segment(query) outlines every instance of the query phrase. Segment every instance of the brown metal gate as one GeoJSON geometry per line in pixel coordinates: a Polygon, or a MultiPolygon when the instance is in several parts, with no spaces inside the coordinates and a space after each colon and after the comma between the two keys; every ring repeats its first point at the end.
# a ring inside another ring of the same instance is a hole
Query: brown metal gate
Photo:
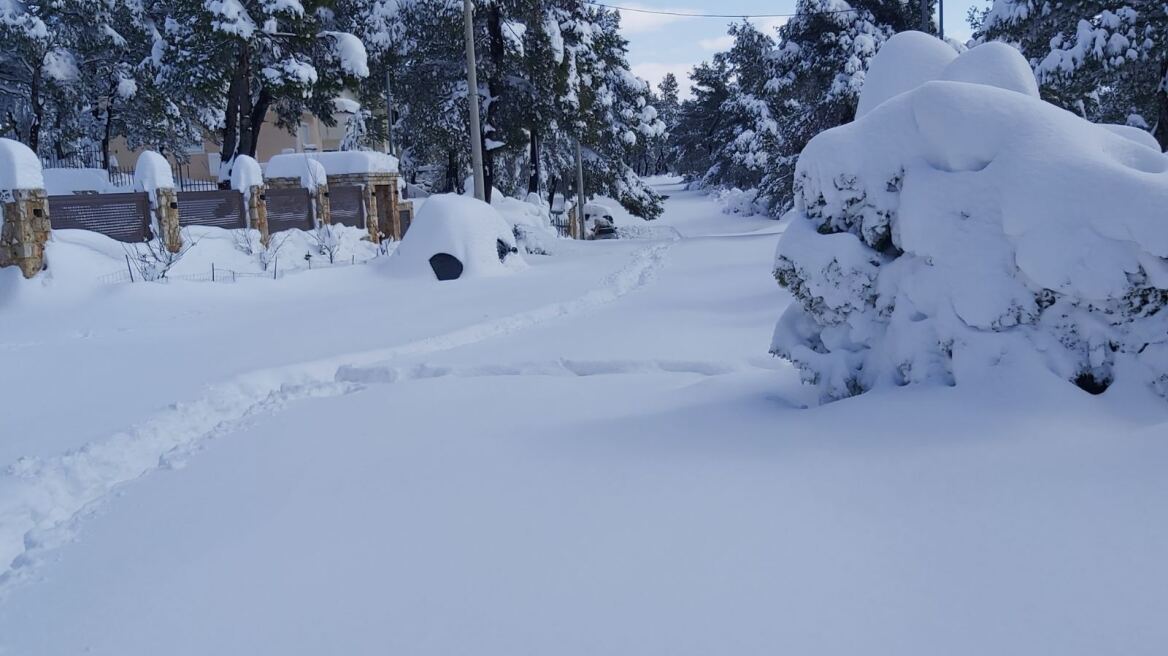
{"type": "Polygon", "coordinates": [[[242,193],[235,190],[215,190],[211,191],[183,191],[177,193],[180,226],[208,226],[229,229],[237,229],[246,228],[247,222],[242,193]]]}
{"type": "Polygon", "coordinates": [[[266,194],[267,218],[270,232],[275,232],[293,229],[310,230],[314,228],[310,195],[307,189],[301,188],[286,188],[282,189],[267,189],[266,194]]]}
{"type": "Polygon", "coordinates": [[[366,226],[364,201],[363,196],[364,188],[359,186],[329,186],[330,215],[332,223],[364,229],[366,226]]]}
{"type": "Polygon", "coordinates": [[[398,212],[401,231],[403,238],[412,223],[412,203],[410,203],[409,207],[401,207],[398,212]]]}
{"type": "Polygon", "coordinates": [[[48,196],[50,221],[53,229],[78,229],[98,232],[116,240],[130,243],[146,241],[151,238],[149,196],[144,192],[131,193],[48,196]]]}

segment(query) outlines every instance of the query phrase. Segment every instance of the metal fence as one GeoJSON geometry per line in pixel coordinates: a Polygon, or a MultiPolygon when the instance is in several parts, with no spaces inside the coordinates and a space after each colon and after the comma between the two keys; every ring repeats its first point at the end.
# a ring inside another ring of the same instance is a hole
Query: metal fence
{"type": "Polygon", "coordinates": [[[358,186],[330,186],[329,193],[331,223],[364,229],[366,225],[365,209],[363,196],[365,188],[358,186]]]}
{"type": "Polygon", "coordinates": [[[312,230],[314,226],[311,200],[308,190],[303,188],[289,188],[285,189],[269,189],[265,192],[269,232],[274,233],[280,231],[293,229],[312,230]]]}
{"type": "Polygon", "coordinates": [[[145,192],[112,194],[48,196],[50,220],[53,229],[80,229],[98,232],[116,240],[130,243],[147,241],[152,237],[150,226],[150,205],[148,196],[145,192]]]}
{"type": "Polygon", "coordinates": [[[239,271],[218,266],[212,263],[208,269],[200,273],[173,274],[169,273],[154,279],[146,279],[132,265],[130,256],[126,255],[126,266],[96,278],[99,283],[112,285],[117,284],[151,282],[156,283],[166,283],[178,281],[193,282],[234,283],[246,280],[262,279],[277,280],[292,274],[315,270],[339,268],[366,264],[381,255],[377,254],[370,258],[359,260],[355,255],[332,262],[314,262],[310,260],[305,264],[292,267],[284,266],[279,259],[274,260],[265,271],[239,271]]]}
{"type": "Polygon", "coordinates": [[[247,228],[247,221],[242,193],[234,190],[216,190],[214,191],[179,191],[177,195],[180,225],[185,226],[189,225],[218,227],[228,229],[247,228]]]}

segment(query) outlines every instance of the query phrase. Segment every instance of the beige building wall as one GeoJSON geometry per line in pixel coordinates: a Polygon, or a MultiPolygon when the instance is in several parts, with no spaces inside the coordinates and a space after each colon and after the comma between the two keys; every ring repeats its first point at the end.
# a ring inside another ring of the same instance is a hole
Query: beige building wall
{"type": "MultiPolygon", "coordinates": [[[[345,125],[351,113],[338,111],[334,115],[337,124],[331,127],[324,125],[314,114],[304,113],[295,134],[276,126],[274,113],[269,112],[261,131],[256,156],[257,161],[264,164],[274,155],[290,152],[325,152],[338,150],[345,133],[345,125]]],[[[186,150],[187,160],[179,166],[182,174],[192,179],[204,180],[217,178],[222,148],[208,137],[203,143],[186,150]]],[[[131,150],[123,138],[119,137],[111,142],[110,153],[113,164],[122,169],[133,170],[141,150],[131,150]]],[[[167,156],[173,165],[177,162],[175,156],[167,156]]]]}

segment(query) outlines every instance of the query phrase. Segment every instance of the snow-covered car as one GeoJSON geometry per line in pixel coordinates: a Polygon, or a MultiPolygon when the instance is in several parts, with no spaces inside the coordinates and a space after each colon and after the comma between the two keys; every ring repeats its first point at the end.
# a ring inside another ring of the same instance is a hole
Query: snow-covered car
{"type": "Polygon", "coordinates": [[[585,208],[585,226],[587,239],[611,239],[618,237],[612,211],[607,206],[597,203],[586,203],[585,208]]]}
{"type": "Polygon", "coordinates": [[[511,227],[492,206],[472,198],[450,194],[441,194],[428,198],[419,210],[412,225],[386,264],[388,269],[398,275],[430,277],[445,280],[503,274],[523,268],[525,264],[518,253],[518,248],[511,227]]]}

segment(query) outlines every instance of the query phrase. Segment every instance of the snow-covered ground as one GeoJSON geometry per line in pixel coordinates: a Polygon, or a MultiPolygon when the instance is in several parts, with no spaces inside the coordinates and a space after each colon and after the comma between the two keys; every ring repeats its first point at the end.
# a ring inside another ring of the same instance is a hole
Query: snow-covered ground
{"type": "Polygon", "coordinates": [[[790,300],[770,275],[780,223],[722,214],[713,201],[661,179],[658,190],[670,196],[662,220],[682,238],[562,244],[555,257],[525,256],[531,267],[513,275],[442,283],[395,279],[376,263],[227,285],[187,283],[101,287],[83,293],[1,284],[4,422],[0,460],[0,582],[0,654],[670,654],[1161,654],[1168,646],[1168,479],[1168,408],[1148,391],[1090,396],[1056,377],[1000,369],[956,387],[923,386],[882,391],[808,410],[816,395],[787,363],[766,355],[775,321],[790,300]]]}

